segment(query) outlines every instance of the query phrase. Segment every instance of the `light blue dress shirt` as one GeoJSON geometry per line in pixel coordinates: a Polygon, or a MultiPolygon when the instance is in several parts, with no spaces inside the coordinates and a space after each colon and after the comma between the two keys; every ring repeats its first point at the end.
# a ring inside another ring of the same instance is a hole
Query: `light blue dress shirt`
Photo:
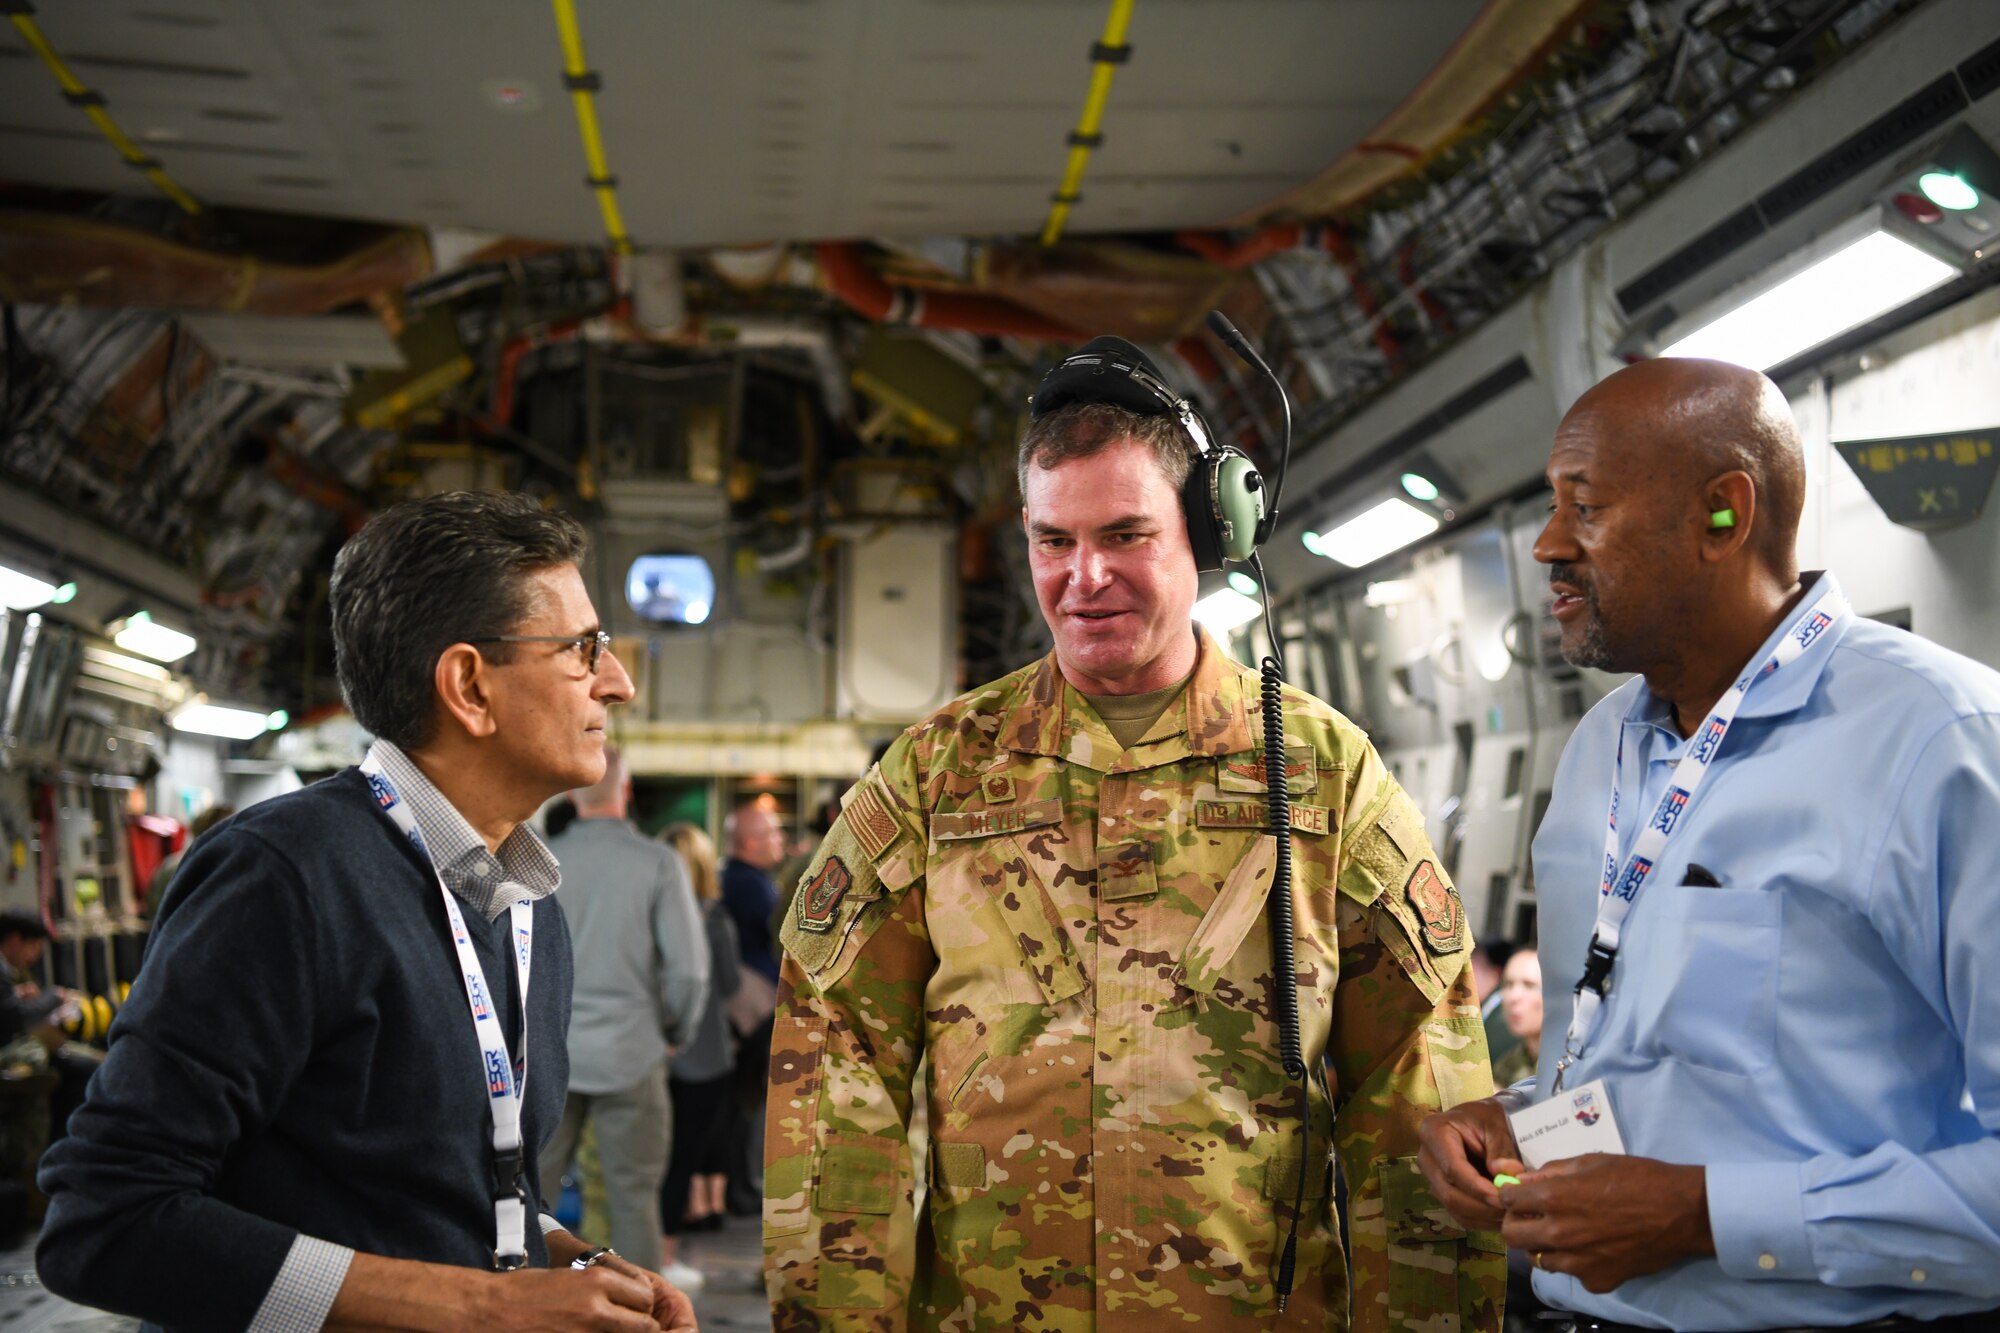
{"type": "MultiPolygon", "coordinates": [[[[1749,692],[1716,761],[1627,917],[1609,995],[1568,1087],[1604,1078],[1629,1153],[1704,1167],[1717,1258],[1691,1261],[1595,1296],[1566,1274],[1535,1273],[1536,1294],[1554,1306],[1633,1324],[1709,1331],[1854,1324],[1892,1315],[1936,1318],[2000,1305],[2000,674],[1908,633],[1852,616],[1834,629],[1830,651],[1810,653],[1749,692]],[[1685,885],[1690,862],[1709,870],[1722,887],[1685,885]]],[[[1533,850],[1546,999],[1538,1086],[1550,1087],[1595,919],[1612,767],[1623,729],[1622,806],[1650,816],[1685,748],[1670,707],[1636,678],[1596,705],[1568,742],[1533,850]]],[[[1647,819],[1620,820],[1626,852],[1647,819]]],[[[1783,626],[1750,660],[1769,658],[1783,626]]]]}

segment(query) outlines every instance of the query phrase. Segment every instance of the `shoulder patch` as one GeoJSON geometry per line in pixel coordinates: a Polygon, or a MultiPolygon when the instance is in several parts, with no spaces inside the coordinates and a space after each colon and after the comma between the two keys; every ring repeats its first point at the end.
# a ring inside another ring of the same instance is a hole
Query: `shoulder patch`
{"type": "MultiPolygon", "coordinates": [[[[854,830],[850,803],[800,879],[780,928],[780,945],[815,979],[835,963],[857,928],[857,919],[885,895],[882,867],[899,863],[893,852],[880,864],[868,858],[854,830]]],[[[883,914],[875,913],[860,925],[879,924],[883,914]]]]}
{"type": "Polygon", "coordinates": [[[837,854],[827,858],[820,867],[798,890],[798,922],[801,930],[818,934],[828,933],[833,925],[837,908],[853,882],[852,875],[837,854]]]}
{"type": "Polygon", "coordinates": [[[1426,946],[1436,954],[1447,955],[1458,952],[1462,930],[1462,915],[1457,894],[1434,863],[1427,859],[1418,863],[1405,883],[1405,892],[1422,925],[1421,935],[1426,946]]]}
{"type": "Polygon", "coordinates": [[[857,841],[872,860],[880,860],[895,842],[903,829],[889,806],[888,799],[872,778],[857,785],[842,811],[857,841]]]}

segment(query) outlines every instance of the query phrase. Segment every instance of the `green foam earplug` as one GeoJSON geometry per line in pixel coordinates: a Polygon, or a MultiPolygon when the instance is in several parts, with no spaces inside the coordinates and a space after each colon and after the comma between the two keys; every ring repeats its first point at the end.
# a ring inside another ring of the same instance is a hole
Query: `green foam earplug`
{"type": "Polygon", "coordinates": [[[1522,1182],[1515,1176],[1503,1173],[1492,1178],[1496,1187],[1511,1185],[1518,1185],[1522,1182]]]}
{"type": "Polygon", "coordinates": [[[1723,509],[1711,512],[1711,528],[1719,530],[1733,528],[1736,520],[1733,509],[1723,509]]]}

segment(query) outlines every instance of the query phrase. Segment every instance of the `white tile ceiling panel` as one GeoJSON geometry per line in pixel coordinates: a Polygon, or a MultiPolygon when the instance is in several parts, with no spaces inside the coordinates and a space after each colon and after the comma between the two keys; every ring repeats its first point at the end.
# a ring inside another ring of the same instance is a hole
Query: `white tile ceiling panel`
{"type": "MultiPolygon", "coordinates": [[[[942,231],[1035,232],[1045,216],[1091,76],[1087,53],[1103,28],[1106,0],[588,0],[578,6],[587,55],[605,81],[598,108],[629,229],[639,243],[678,246],[942,231]]],[[[41,8],[40,23],[125,127],[198,196],[220,203],[390,221],[444,223],[572,242],[601,239],[548,5],[522,0],[134,0],[41,8]],[[512,109],[495,99],[502,86],[519,95],[512,109]]],[[[1481,0],[1138,0],[1130,33],[1135,55],[1118,73],[1072,229],[1121,231],[1213,224],[1258,206],[1333,162],[1408,94],[1478,11],[1481,0]]],[[[145,189],[9,34],[1,38],[0,178],[136,193],[145,189]]]]}

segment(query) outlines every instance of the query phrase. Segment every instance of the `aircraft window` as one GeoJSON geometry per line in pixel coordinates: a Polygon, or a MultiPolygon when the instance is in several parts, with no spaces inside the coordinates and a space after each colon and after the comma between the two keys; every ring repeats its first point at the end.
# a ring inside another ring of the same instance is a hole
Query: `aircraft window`
{"type": "Polygon", "coordinates": [[[630,565],[625,582],[625,594],[630,608],[640,616],[655,623],[698,625],[707,620],[713,608],[716,588],[714,573],[708,561],[697,555],[681,553],[656,553],[640,556],[630,565]]]}

